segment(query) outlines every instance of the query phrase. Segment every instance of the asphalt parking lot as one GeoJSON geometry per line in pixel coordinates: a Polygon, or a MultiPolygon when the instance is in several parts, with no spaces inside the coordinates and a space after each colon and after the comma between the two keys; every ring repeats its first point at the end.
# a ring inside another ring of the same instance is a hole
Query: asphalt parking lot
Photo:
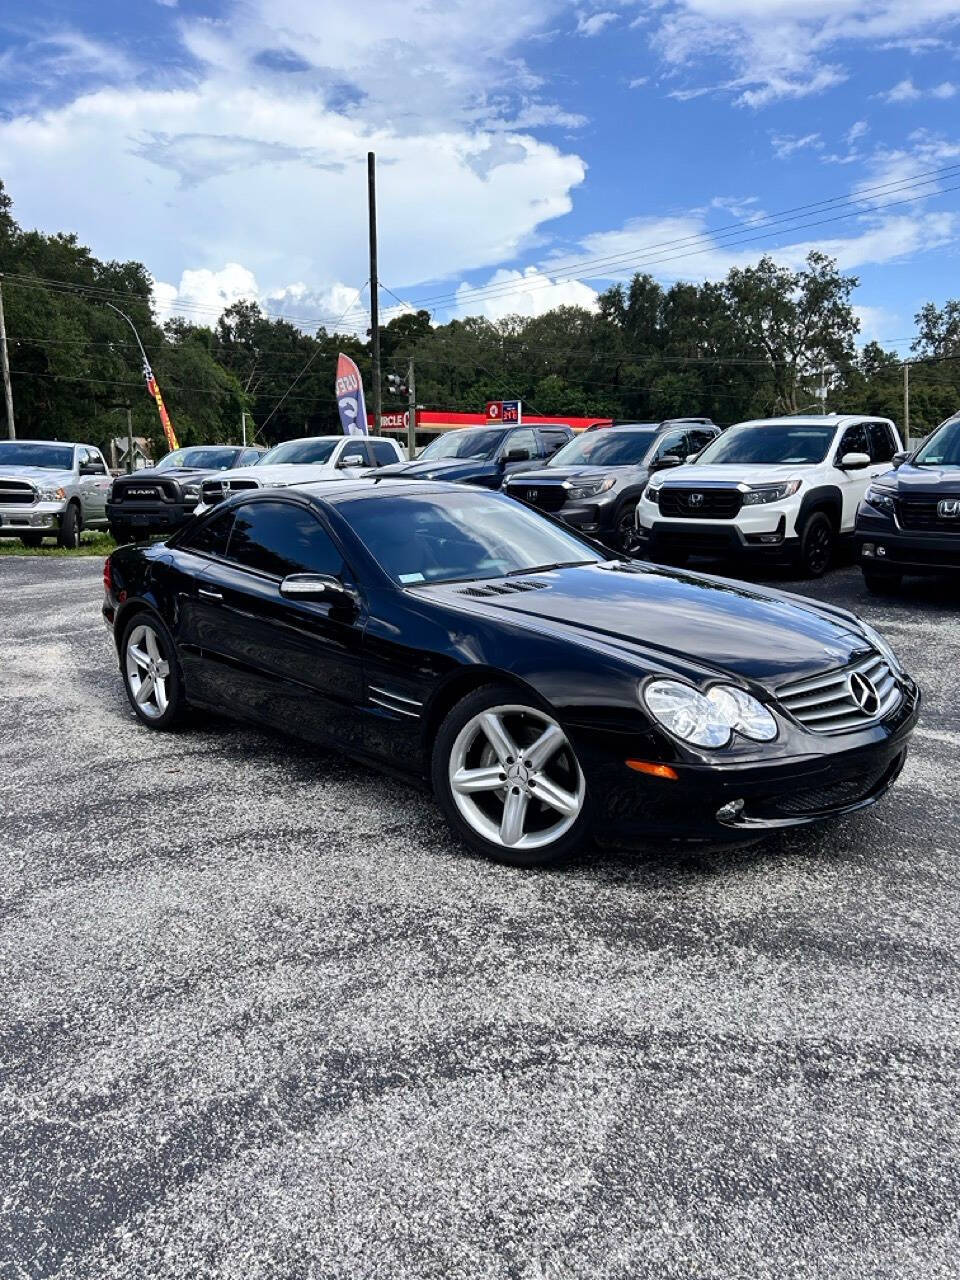
{"type": "Polygon", "coordinates": [[[334,755],[215,722],[174,737],[151,735],[129,713],[100,612],[100,560],[0,561],[0,849],[1,863],[0,1276],[87,1280],[509,1277],[522,1280],[808,1277],[956,1277],[960,1272],[960,803],[960,591],[919,583],[893,602],[871,600],[849,567],[805,589],[860,611],[892,640],[925,692],[925,709],[902,781],[882,806],[809,833],[791,833],[738,853],[641,852],[589,858],[549,872],[518,872],[472,858],[453,841],[428,798],[334,755]]]}

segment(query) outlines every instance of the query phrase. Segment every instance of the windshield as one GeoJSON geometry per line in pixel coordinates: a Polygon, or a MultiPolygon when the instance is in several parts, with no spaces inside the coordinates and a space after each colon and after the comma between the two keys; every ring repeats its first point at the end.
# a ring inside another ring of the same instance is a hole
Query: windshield
{"type": "Polygon", "coordinates": [[[258,464],[322,464],[329,461],[334,450],[339,442],[340,438],[329,439],[322,438],[318,439],[304,439],[287,441],[276,446],[261,457],[258,464]]]}
{"type": "Polygon", "coordinates": [[[235,447],[206,447],[190,447],[176,450],[166,455],[157,465],[156,469],[163,470],[178,468],[217,470],[232,469],[237,463],[241,450],[235,447]]]}
{"type": "Polygon", "coordinates": [[[824,460],[835,435],[836,425],[779,424],[775,425],[742,425],[732,427],[704,449],[697,458],[697,465],[739,464],[760,465],[812,465],[824,460]]]}
{"type": "Polygon", "coordinates": [[[419,456],[417,460],[458,459],[468,458],[486,460],[492,459],[503,437],[503,431],[474,428],[464,430],[449,432],[439,437],[426,446],[419,456]]]}
{"type": "Polygon", "coordinates": [[[11,467],[30,467],[54,470],[73,470],[73,445],[52,445],[23,442],[0,442],[0,465],[11,467]]]}
{"type": "Polygon", "coordinates": [[[921,448],[913,460],[913,465],[922,466],[960,466],[960,417],[946,422],[932,434],[930,438],[921,448]]]}
{"type": "Polygon", "coordinates": [[[567,466],[573,464],[592,466],[620,466],[641,464],[656,436],[656,430],[644,431],[633,430],[620,432],[609,429],[592,433],[586,433],[572,440],[557,452],[547,463],[548,467],[567,466]]]}
{"type": "Polygon", "coordinates": [[[569,563],[599,563],[603,559],[590,545],[510,499],[499,495],[464,492],[429,496],[405,494],[348,499],[337,504],[338,511],[389,576],[400,585],[496,578],[569,563]]]}

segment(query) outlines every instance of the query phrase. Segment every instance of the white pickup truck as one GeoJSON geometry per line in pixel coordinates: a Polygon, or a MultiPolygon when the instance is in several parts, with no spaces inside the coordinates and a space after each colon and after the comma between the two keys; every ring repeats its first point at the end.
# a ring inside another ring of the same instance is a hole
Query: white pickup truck
{"type": "Polygon", "coordinates": [[[18,537],[25,546],[37,549],[45,537],[52,536],[62,548],[77,548],[81,532],[85,528],[105,529],[107,525],[106,503],[112,479],[100,450],[93,445],[42,441],[0,441],[0,537],[18,537]]]}

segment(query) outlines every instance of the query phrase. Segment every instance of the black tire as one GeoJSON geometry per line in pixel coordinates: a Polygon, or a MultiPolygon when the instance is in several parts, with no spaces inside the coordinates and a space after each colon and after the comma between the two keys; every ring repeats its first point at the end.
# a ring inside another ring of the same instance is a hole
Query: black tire
{"type": "Polygon", "coordinates": [[[629,501],[624,503],[616,515],[614,525],[614,532],[610,542],[614,547],[628,556],[637,556],[639,547],[639,541],[636,531],[636,516],[637,502],[629,501]]]}
{"type": "Polygon", "coordinates": [[[894,594],[902,588],[903,575],[895,572],[880,572],[863,568],[864,585],[871,594],[882,596],[894,594]]]}
{"type": "Polygon", "coordinates": [[[25,548],[36,549],[42,545],[43,537],[42,533],[28,533],[20,535],[20,541],[25,548]]]}
{"type": "Polygon", "coordinates": [[[679,550],[671,550],[659,552],[656,557],[657,563],[669,567],[684,568],[688,563],[690,554],[679,550]]]}
{"type": "Polygon", "coordinates": [[[167,627],[158,615],[143,609],[124,621],[119,653],[121,674],[129,702],[137,718],[152,730],[169,731],[182,724],[187,710],[184,680],[173,639],[167,627]],[[137,700],[128,671],[127,653],[131,636],[141,627],[150,627],[156,636],[161,657],[167,664],[165,710],[156,714],[149,714],[137,700]]]}
{"type": "Polygon", "coordinates": [[[803,577],[814,579],[822,577],[829,568],[833,558],[836,542],[836,531],[828,515],[822,511],[815,511],[807,518],[801,533],[798,554],[798,566],[803,577]]]}
{"type": "Polygon", "coordinates": [[[67,507],[61,519],[60,527],[57,536],[57,543],[59,547],[66,549],[77,549],[80,544],[80,514],[76,503],[70,502],[67,507]]]}
{"type": "MultiPolygon", "coordinates": [[[[530,848],[511,848],[485,836],[471,825],[458,806],[450,780],[451,759],[459,739],[478,715],[493,708],[504,707],[529,712],[531,717],[529,746],[542,730],[544,720],[556,721],[551,713],[528,695],[509,685],[490,684],[470,692],[448,712],[437,733],[431,754],[431,778],[437,801],[452,831],[468,846],[484,856],[508,865],[528,868],[542,866],[572,855],[582,849],[590,835],[591,821],[590,795],[571,744],[567,739],[551,758],[549,766],[553,780],[571,795],[578,791],[579,812],[567,829],[548,844],[530,848]]],[[[553,810],[535,797],[532,789],[527,800],[532,827],[539,822],[548,823],[553,810]]],[[[487,792],[483,795],[488,799],[495,825],[498,809],[506,805],[507,797],[499,798],[499,792],[487,792]]],[[[518,719],[510,721],[517,732],[518,719]]]]}

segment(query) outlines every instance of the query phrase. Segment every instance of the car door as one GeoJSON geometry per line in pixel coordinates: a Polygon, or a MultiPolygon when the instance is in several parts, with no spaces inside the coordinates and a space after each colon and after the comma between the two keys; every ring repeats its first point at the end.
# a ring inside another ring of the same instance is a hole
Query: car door
{"type": "Polygon", "coordinates": [[[85,524],[104,523],[106,519],[106,503],[112,480],[100,451],[92,447],[80,447],[77,452],[78,482],[82,497],[85,524]]]}
{"type": "Polygon", "coordinates": [[[858,422],[844,429],[834,455],[835,473],[842,497],[842,510],[841,531],[849,531],[853,529],[857,509],[873,474],[879,474],[884,468],[872,464],[860,469],[847,471],[839,468],[839,464],[844,456],[850,453],[860,453],[870,456],[870,445],[866,425],[858,422]]]}
{"type": "Polygon", "coordinates": [[[216,703],[222,691],[212,684],[203,659],[204,650],[216,635],[219,621],[217,612],[210,607],[214,600],[209,587],[205,591],[205,575],[213,561],[225,558],[235,516],[234,508],[215,512],[200,520],[158,555],[170,607],[170,620],[189,695],[205,701],[216,703]]]}
{"type": "Polygon", "coordinates": [[[364,606],[349,597],[334,601],[284,598],[279,588],[284,577],[294,573],[324,573],[352,585],[352,574],[329,532],[310,505],[287,498],[254,499],[237,507],[225,557],[211,560],[200,583],[201,657],[204,698],[257,722],[266,721],[315,741],[357,747],[360,731],[358,711],[363,702],[361,648],[366,615],[364,606]]]}

